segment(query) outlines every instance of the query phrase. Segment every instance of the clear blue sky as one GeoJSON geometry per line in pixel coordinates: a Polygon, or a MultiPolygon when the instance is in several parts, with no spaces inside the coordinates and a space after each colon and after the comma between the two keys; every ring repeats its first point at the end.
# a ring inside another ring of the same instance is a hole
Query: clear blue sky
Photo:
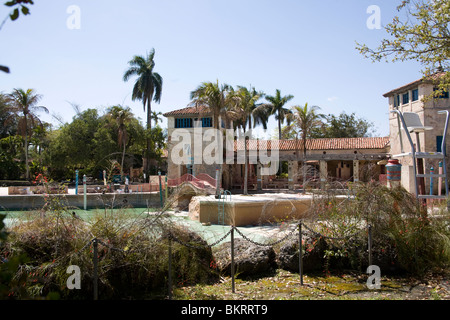
{"type": "MultiPolygon", "coordinates": [[[[8,93],[14,88],[33,88],[43,95],[42,104],[69,123],[75,113],[69,102],[79,104],[83,110],[90,108],[102,109],[115,104],[128,105],[139,118],[146,119],[141,102],[130,100],[134,78],[125,84],[122,78],[128,62],[134,55],[145,55],[153,47],[156,51],[156,70],[164,79],[162,102],[152,106],[154,110],[164,112],[185,107],[189,102],[189,94],[203,81],[217,81],[234,85],[253,86],[272,96],[278,88],[283,95],[291,94],[295,96],[289,105],[318,105],[325,114],[353,113],[374,123],[379,136],[389,135],[388,118],[388,101],[382,95],[390,90],[420,78],[420,66],[416,63],[373,63],[357,52],[355,41],[374,47],[387,36],[384,30],[369,29],[365,23],[370,16],[366,11],[371,4],[381,7],[381,25],[390,24],[400,0],[328,0],[314,1],[292,0],[137,0],[127,1],[105,0],[36,0],[29,16],[22,16],[15,22],[8,21],[0,32],[0,64],[10,66],[11,74],[0,73],[0,92],[8,93]],[[70,30],[66,24],[71,15],[66,10],[71,4],[80,7],[80,30],[70,30]]],[[[2,5],[0,9],[0,20],[7,16],[9,9],[2,5]]],[[[52,117],[43,115],[42,119],[56,124],[52,117]]],[[[271,129],[276,128],[273,118],[270,123],[271,129]]]]}

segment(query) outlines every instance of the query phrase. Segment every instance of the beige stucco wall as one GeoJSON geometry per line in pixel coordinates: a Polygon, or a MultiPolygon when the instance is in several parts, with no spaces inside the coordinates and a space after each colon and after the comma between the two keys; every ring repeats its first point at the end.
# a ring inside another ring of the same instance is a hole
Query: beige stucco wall
{"type": "MultiPolygon", "coordinates": [[[[418,86],[419,92],[419,100],[411,102],[412,90],[408,90],[410,95],[410,102],[399,106],[400,112],[414,112],[418,114],[423,125],[432,127],[435,129],[419,134],[419,139],[421,151],[432,152],[436,152],[436,137],[443,135],[446,117],[437,113],[441,110],[450,110],[450,99],[431,99],[424,103],[423,99],[428,96],[433,92],[433,85],[429,84],[421,84],[418,86]]],[[[395,157],[402,152],[400,141],[400,136],[397,118],[397,114],[390,112],[389,116],[390,128],[390,133],[391,153],[393,157],[398,159],[402,165],[402,184],[409,192],[415,192],[414,183],[412,158],[410,157],[395,157]]],[[[424,160],[426,174],[430,169],[432,166],[437,174],[438,170],[438,160],[424,160]]],[[[401,129],[401,135],[403,142],[404,152],[410,152],[411,148],[405,132],[401,129]]],[[[395,95],[389,98],[389,111],[394,110],[395,95]]],[[[415,133],[411,133],[411,139],[417,148],[417,138],[415,133]]],[[[425,179],[426,192],[429,192],[429,179],[425,179]]],[[[450,150],[450,139],[447,137],[447,150],[450,150]]],[[[437,193],[437,180],[436,178],[434,192],[437,193]]],[[[405,91],[399,94],[406,93],[405,91]]]]}

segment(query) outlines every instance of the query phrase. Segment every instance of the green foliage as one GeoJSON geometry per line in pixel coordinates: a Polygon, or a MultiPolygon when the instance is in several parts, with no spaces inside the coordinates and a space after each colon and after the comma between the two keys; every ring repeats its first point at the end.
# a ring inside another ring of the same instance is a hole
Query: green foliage
{"type": "MultiPolygon", "coordinates": [[[[357,48],[365,57],[369,58],[373,61],[381,61],[383,58],[386,61],[418,61],[424,68],[423,72],[426,77],[438,71],[448,71],[450,66],[449,43],[450,39],[450,35],[448,31],[448,26],[450,22],[450,4],[448,0],[438,0],[434,1],[420,0],[405,0],[398,7],[398,11],[404,13],[404,17],[395,16],[391,22],[385,26],[386,33],[391,37],[383,40],[377,49],[369,49],[367,45],[357,43],[357,48]]],[[[450,84],[450,74],[446,74],[437,79],[440,88],[434,93],[434,97],[439,97],[444,91],[448,91],[450,84]]]]}
{"type": "MultiPolygon", "coordinates": [[[[47,150],[48,166],[50,170],[50,176],[56,179],[70,179],[74,177],[76,168],[89,175],[97,177],[99,172],[109,166],[109,161],[116,160],[121,164],[123,156],[125,160],[124,167],[128,168],[136,164],[140,165],[143,154],[141,150],[145,150],[145,130],[137,118],[131,115],[122,124],[109,112],[101,116],[96,109],[87,109],[74,117],[71,123],[67,123],[53,133],[47,150]],[[124,133],[126,133],[127,139],[125,145],[127,151],[124,155],[124,133]]],[[[151,137],[155,147],[151,150],[155,156],[162,152],[159,148],[163,146],[165,137],[156,133],[151,137]]],[[[155,133],[159,130],[156,126],[155,133]]]]}
{"type": "Polygon", "coordinates": [[[331,267],[363,268],[368,262],[368,253],[367,249],[368,237],[368,226],[372,226],[373,248],[373,263],[379,266],[384,273],[403,270],[416,275],[422,275],[429,271],[438,270],[445,270],[450,264],[450,231],[448,227],[449,212],[442,211],[436,216],[428,214],[426,208],[412,195],[402,188],[390,189],[376,183],[353,184],[352,190],[354,198],[339,198],[332,195],[316,201],[313,210],[318,214],[313,217],[321,233],[334,239],[327,239],[328,248],[325,254],[331,267]]]}
{"type": "MultiPolygon", "coordinates": [[[[40,212],[31,212],[21,221],[10,228],[10,234],[0,253],[11,261],[17,257],[25,256],[30,257],[14,265],[8,274],[8,279],[22,279],[20,283],[22,291],[6,289],[9,298],[20,299],[25,298],[93,299],[93,259],[94,247],[92,239],[98,239],[98,286],[100,299],[134,299],[160,297],[167,294],[168,254],[168,230],[178,239],[186,243],[198,243],[200,237],[176,226],[165,215],[149,216],[144,212],[139,215],[124,210],[119,212],[108,209],[95,212],[88,221],[84,221],[75,215],[56,197],[49,196],[44,207],[40,212]],[[66,283],[69,276],[66,269],[72,265],[79,266],[81,273],[81,290],[69,290],[66,283]]],[[[213,255],[210,248],[193,249],[177,243],[173,242],[173,269],[174,285],[205,283],[217,279],[217,273],[209,267],[213,255]]]]}
{"type": "Polygon", "coordinates": [[[349,115],[343,112],[338,116],[331,114],[325,117],[326,121],[322,126],[318,126],[313,129],[312,136],[315,138],[349,138],[366,137],[371,136],[374,125],[370,122],[362,118],[358,117],[353,113],[349,115]]]}
{"type": "Polygon", "coordinates": [[[10,7],[16,7],[10,15],[11,20],[14,21],[18,19],[21,11],[23,15],[26,15],[30,14],[29,8],[24,4],[34,5],[33,4],[35,3],[31,0],[9,0],[11,1],[7,1],[4,5],[10,7]],[[19,7],[21,8],[16,8],[19,7]]]}

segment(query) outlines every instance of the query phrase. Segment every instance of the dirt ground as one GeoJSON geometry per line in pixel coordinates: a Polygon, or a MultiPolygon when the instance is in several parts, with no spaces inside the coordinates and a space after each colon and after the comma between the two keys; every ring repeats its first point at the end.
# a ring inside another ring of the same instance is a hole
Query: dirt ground
{"type": "Polygon", "coordinates": [[[369,289],[367,285],[368,275],[347,274],[323,276],[319,275],[304,275],[302,287],[299,275],[278,269],[276,275],[254,280],[235,280],[235,293],[232,293],[231,278],[223,278],[220,283],[206,286],[200,285],[175,289],[174,294],[174,299],[203,300],[450,300],[450,279],[448,274],[430,275],[420,279],[408,277],[381,277],[381,289],[369,289]]]}

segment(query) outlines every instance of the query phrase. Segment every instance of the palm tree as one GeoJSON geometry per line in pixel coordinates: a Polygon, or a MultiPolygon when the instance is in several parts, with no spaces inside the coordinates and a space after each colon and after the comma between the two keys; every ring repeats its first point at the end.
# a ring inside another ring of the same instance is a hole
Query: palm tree
{"type": "Polygon", "coordinates": [[[35,112],[43,111],[44,113],[49,113],[48,109],[43,106],[37,106],[42,97],[42,96],[36,93],[34,89],[28,89],[26,92],[22,89],[13,89],[12,93],[8,95],[9,105],[10,111],[14,117],[18,118],[18,131],[24,138],[25,163],[26,165],[26,179],[28,180],[30,176],[28,158],[28,141],[32,134],[31,128],[35,127],[42,124],[35,112]]]}
{"type": "Polygon", "coordinates": [[[262,104],[257,104],[257,101],[265,94],[262,92],[257,92],[255,88],[251,86],[249,90],[245,87],[239,86],[236,95],[237,99],[236,108],[236,112],[240,115],[239,120],[239,124],[244,133],[244,155],[245,159],[244,188],[244,195],[248,195],[248,162],[247,139],[245,134],[248,126],[249,131],[250,130],[259,124],[263,125],[264,129],[267,129],[267,122],[270,115],[266,106],[262,104]]]}
{"type": "Polygon", "coordinates": [[[118,142],[119,146],[123,148],[122,154],[121,165],[121,178],[123,179],[124,172],[123,174],[124,161],[126,150],[126,146],[128,142],[128,134],[126,126],[133,118],[134,115],[129,107],[125,107],[120,106],[114,106],[108,109],[108,115],[111,119],[115,120],[118,127],[118,142]]]}
{"type": "Polygon", "coordinates": [[[154,122],[155,122],[155,126],[157,126],[160,121],[162,121],[162,117],[160,117],[164,114],[161,112],[152,111],[152,113],[151,117],[154,122]]]}
{"type": "MultiPolygon", "coordinates": [[[[220,130],[221,126],[219,122],[219,116],[224,116],[225,117],[233,105],[234,105],[235,99],[234,89],[230,85],[226,84],[219,85],[218,79],[216,82],[204,82],[191,92],[190,97],[192,101],[190,104],[198,108],[204,106],[208,107],[213,116],[213,127],[218,131],[220,130]]],[[[222,165],[223,159],[219,159],[221,160],[219,168],[219,186],[221,185],[222,165]]],[[[216,196],[220,192],[219,188],[216,189],[216,196]]],[[[220,137],[216,136],[216,143],[220,137]]]]}
{"type": "MultiPolygon", "coordinates": [[[[128,81],[133,75],[138,77],[135,83],[132,94],[132,101],[139,100],[143,102],[144,112],[147,108],[147,130],[150,131],[151,127],[152,114],[151,105],[152,100],[157,103],[160,102],[162,93],[163,79],[158,73],[154,72],[155,62],[154,63],[155,50],[152,49],[146,58],[139,56],[135,56],[128,63],[130,67],[125,73],[123,77],[123,81],[128,81]]],[[[150,138],[147,138],[147,150],[146,154],[147,162],[147,171],[149,171],[150,164],[149,162],[148,155],[151,148],[151,143],[150,138]]]]}
{"type": "MultiPolygon", "coordinates": [[[[290,119],[289,115],[293,112],[289,109],[284,107],[286,103],[293,99],[295,97],[291,95],[284,96],[282,97],[279,89],[277,89],[275,95],[276,96],[265,96],[265,99],[269,102],[265,105],[271,109],[271,115],[275,115],[275,119],[278,121],[279,140],[283,139],[282,138],[282,125],[286,120],[288,125],[290,125],[290,119]]],[[[280,161],[279,168],[279,172],[281,175],[282,168],[282,164],[280,161]]]]}
{"type": "Polygon", "coordinates": [[[292,106],[292,113],[289,117],[293,123],[294,129],[297,133],[296,137],[296,149],[298,146],[298,138],[300,133],[302,142],[303,164],[303,192],[305,192],[306,176],[306,163],[307,143],[307,139],[311,138],[312,133],[314,128],[322,124],[321,120],[326,116],[322,114],[316,112],[321,108],[317,106],[308,107],[308,102],[303,107],[299,106],[292,106]]]}
{"type": "Polygon", "coordinates": [[[281,97],[280,89],[277,89],[275,96],[265,96],[265,99],[270,103],[265,104],[271,108],[271,115],[275,115],[275,119],[276,119],[278,123],[279,134],[279,138],[281,141],[282,133],[281,126],[286,119],[290,125],[290,120],[288,115],[293,113],[290,109],[284,107],[286,103],[293,99],[295,97],[291,95],[281,97]]]}

